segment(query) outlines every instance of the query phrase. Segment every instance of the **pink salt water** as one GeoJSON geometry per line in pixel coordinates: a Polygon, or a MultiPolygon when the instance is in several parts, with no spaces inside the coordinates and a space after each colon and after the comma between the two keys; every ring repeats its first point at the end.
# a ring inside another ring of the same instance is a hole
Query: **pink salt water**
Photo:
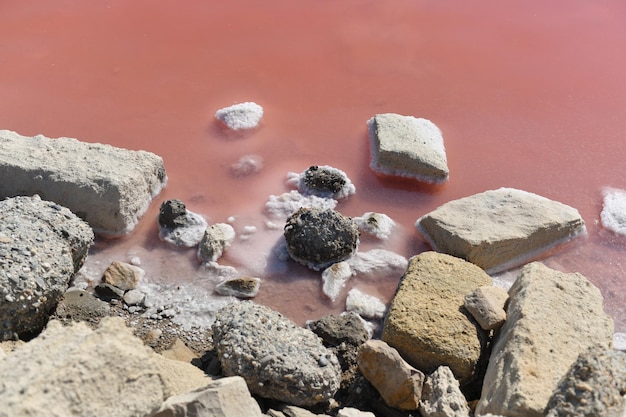
{"type": "MultiPolygon", "coordinates": [[[[288,171],[300,172],[314,164],[335,166],[348,174],[358,191],[337,208],[351,217],[372,211],[384,212],[401,225],[390,247],[407,257],[429,248],[412,228],[416,218],[450,200],[502,186],[519,188],[577,207],[586,222],[588,234],[543,259],[548,266],[567,272],[581,272],[600,288],[618,331],[626,331],[626,281],[624,274],[626,239],[601,228],[602,187],[626,188],[626,53],[626,3],[620,1],[503,3],[490,1],[450,2],[400,0],[392,2],[296,2],[237,0],[225,2],[84,1],[4,0],[0,6],[0,127],[28,135],[64,136],[154,152],[164,158],[170,181],[131,236],[113,241],[99,239],[90,256],[96,269],[112,261],[139,257],[150,281],[185,284],[193,281],[198,266],[194,250],[175,250],[159,241],[155,220],[161,200],[178,198],[212,222],[225,222],[230,216],[240,237],[247,225],[258,227],[246,242],[238,238],[220,262],[238,267],[242,273],[262,273],[263,283],[257,301],[272,306],[300,323],[343,309],[343,298],[334,305],[322,296],[319,275],[291,262],[283,269],[264,268],[267,251],[276,243],[277,233],[264,230],[264,205],[269,195],[286,192],[285,178],[288,171]],[[390,112],[431,119],[443,132],[451,175],[448,184],[431,188],[408,180],[377,177],[370,169],[366,122],[373,114],[390,112]],[[229,134],[213,118],[216,110],[243,101],[254,101],[266,109],[260,128],[245,134],[229,134]],[[233,177],[230,167],[245,155],[257,155],[264,163],[255,175],[233,177]]],[[[383,277],[379,281],[351,282],[353,286],[389,301],[400,277],[383,277]]],[[[361,248],[384,246],[368,239],[361,248]]]]}

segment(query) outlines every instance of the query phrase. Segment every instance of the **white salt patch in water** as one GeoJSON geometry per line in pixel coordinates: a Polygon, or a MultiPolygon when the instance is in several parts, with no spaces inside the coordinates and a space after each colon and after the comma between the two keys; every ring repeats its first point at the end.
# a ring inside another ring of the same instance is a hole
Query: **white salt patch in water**
{"type": "Polygon", "coordinates": [[[408,260],[404,257],[396,253],[383,249],[373,249],[365,252],[358,252],[351,258],[347,261],[352,270],[352,274],[356,275],[360,278],[376,277],[380,277],[381,275],[402,277],[408,265],[408,260]]]}
{"type": "Polygon", "coordinates": [[[613,339],[613,345],[615,350],[619,350],[626,351],[626,333],[619,333],[619,332],[614,334],[613,339]]]}
{"type": "Polygon", "coordinates": [[[263,108],[259,105],[253,102],[244,102],[220,109],[215,113],[215,117],[223,123],[229,128],[233,130],[250,129],[257,127],[263,115],[263,108]]]}
{"type": "Polygon", "coordinates": [[[374,319],[379,319],[383,318],[386,310],[386,305],[378,298],[374,296],[366,294],[357,289],[353,289],[349,291],[346,301],[346,310],[354,312],[365,318],[374,319]]]}
{"type": "Polygon", "coordinates": [[[263,167],[263,160],[261,156],[257,155],[244,155],[236,162],[231,165],[230,170],[231,174],[236,177],[242,177],[252,175],[258,173],[263,167]]]}
{"type": "Polygon", "coordinates": [[[277,196],[275,195],[270,195],[268,200],[265,205],[267,214],[274,219],[285,219],[299,209],[304,207],[309,208],[315,207],[323,209],[333,209],[337,206],[337,201],[333,199],[314,196],[305,196],[295,190],[277,196]]]}
{"type": "Polygon", "coordinates": [[[323,284],[322,289],[323,293],[333,302],[335,302],[337,298],[345,287],[348,280],[353,274],[351,268],[346,261],[336,263],[325,269],[322,273],[322,280],[323,284]]]}
{"type": "Polygon", "coordinates": [[[626,191],[610,188],[606,188],[604,191],[603,208],[600,216],[602,225],[607,229],[622,235],[626,235],[626,191]]]}
{"type": "Polygon", "coordinates": [[[361,215],[363,216],[353,218],[362,233],[366,233],[374,236],[379,239],[384,240],[389,238],[395,226],[395,222],[388,216],[382,213],[368,212],[361,215]]]}

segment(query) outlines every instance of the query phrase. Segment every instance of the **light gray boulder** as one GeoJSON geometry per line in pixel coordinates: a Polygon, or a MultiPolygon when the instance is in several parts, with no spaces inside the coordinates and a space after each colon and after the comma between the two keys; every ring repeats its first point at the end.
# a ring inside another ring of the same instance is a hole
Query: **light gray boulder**
{"type": "Polygon", "coordinates": [[[426,373],[431,373],[443,364],[449,366],[462,385],[469,384],[475,380],[485,359],[489,332],[484,331],[464,308],[464,296],[480,286],[491,285],[492,280],[484,271],[475,265],[461,259],[435,252],[425,252],[411,258],[387,313],[381,339],[398,350],[403,357],[412,365],[426,373]]]}
{"type": "Polygon", "coordinates": [[[241,375],[246,381],[251,392],[263,397],[277,399],[297,406],[310,406],[330,400],[339,387],[341,369],[336,355],[323,346],[320,338],[309,330],[298,326],[290,320],[270,308],[248,301],[227,305],[218,312],[212,327],[216,350],[224,372],[228,376],[241,375]]]}
{"type": "Polygon", "coordinates": [[[592,346],[588,351],[581,353],[560,382],[549,401],[544,414],[548,417],[565,417],[569,416],[592,417],[598,416],[615,417],[622,417],[626,412],[626,353],[614,350],[601,346],[592,346]]]}
{"type": "Polygon", "coordinates": [[[63,294],[68,288],[71,279],[84,262],[89,248],[93,244],[94,235],[89,225],[77,217],[69,210],[55,203],[41,200],[38,196],[9,198],[0,202],[0,210],[2,217],[0,224],[0,341],[17,337],[30,338],[40,332],[63,294]]]}
{"type": "Polygon", "coordinates": [[[560,379],[579,355],[595,344],[610,348],[613,336],[613,320],[603,312],[603,299],[599,290],[580,273],[565,273],[550,269],[537,261],[524,267],[510,290],[506,321],[494,343],[483,385],[481,397],[476,409],[477,415],[489,413],[515,417],[520,416],[537,417],[542,416],[552,392],[556,389],[560,379]]]}
{"type": "Polygon", "coordinates": [[[367,122],[371,148],[371,161],[370,166],[374,171],[386,174],[412,178],[429,183],[440,183],[448,180],[449,175],[443,137],[438,127],[427,119],[388,113],[389,114],[377,114],[367,122]]]}
{"type": "Polygon", "coordinates": [[[422,417],[470,417],[470,410],[465,397],[460,389],[458,380],[454,376],[449,367],[445,366],[441,366],[431,374],[427,376],[423,387],[419,411],[422,417]]]}
{"type": "Polygon", "coordinates": [[[496,273],[523,264],[529,260],[538,256],[556,245],[585,232],[584,222],[577,210],[566,205],[532,193],[511,188],[501,188],[496,190],[491,190],[449,202],[418,219],[416,223],[417,229],[435,250],[465,259],[481,267],[489,273],[496,273]]]}
{"type": "Polygon", "coordinates": [[[506,319],[505,303],[508,299],[508,293],[504,288],[495,286],[482,286],[473,291],[465,296],[464,306],[478,322],[484,330],[493,330],[501,327],[504,323],[506,319]]]}
{"type": "Polygon", "coordinates": [[[147,209],[151,201],[166,184],[167,178],[162,158],[152,153],[141,151],[133,151],[102,144],[81,142],[71,138],[50,139],[41,135],[32,137],[22,136],[12,131],[0,130],[0,198],[35,194],[68,208],[91,225],[96,232],[111,235],[122,235],[131,232],[147,209]]]}
{"type": "Polygon", "coordinates": [[[425,375],[406,362],[400,355],[397,350],[381,340],[369,340],[360,346],[358,353],[358,363],[359,369],[363,375],[377,390],[387,405],[403,410],[415,410],[419,407],[425,375]]]}
{"type": "Polygon", "coordinates": [[[243,378],[236,376],[216,379],[205,387],[168,398],[157,413],[152,417],[262,417],[263,415],[258,404],[251,395],[243,378]]]}

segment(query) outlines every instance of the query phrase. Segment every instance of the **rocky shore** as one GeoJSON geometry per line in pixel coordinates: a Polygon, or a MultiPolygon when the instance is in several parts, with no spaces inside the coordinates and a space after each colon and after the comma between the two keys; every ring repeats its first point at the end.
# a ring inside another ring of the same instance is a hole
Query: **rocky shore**
{"type": "MultiPolygon", "coordinates": [[[[348,291],[346,314],[326,316],[301,327],[275,310],[252,301],[263,280],[238,274],[234,268],[217,263],[234,240],[234,231],[226,224],[207,224],[178,200],[163,201],[157,225],[163,240],[177,247],[197,247],[200,268],[219,278],[220,304],[214,305],[215,311],[198,311],[211,317],[211,326],[181,321],[175,302],[157,302],[138,265],[114,261],[93,288],[73,282],[94,240],[92,216],[109,216],[108,212],[89,212],[80,217],[59,202],[35,197],[4,196],[0,226],[0,416],[257,416],[294,417],[319,415],[340,416],[626,416],[626,353],[613,349],[613,320],[603,312],[603,299],[598,289],[582,274],[557,271],[535,261],[524,265],[508,291],[496,286],[489,273],[522,264],[548,249],[585,232],[584,222],[575,209],[522,190],[502,188],[450,202],[418,219],[416,227],[434,249],[407,259],[385,250],[358,251],[361,233],[384,240],[393,232],[393,221],[381,213],[368,213],[353,219],[334,210],[337,198],[347,198],[355,188],[342,171],[326,166],[315,166],[289,178],[299,190],[273,202],[284,231],[283,258],[319,271],[321,287],[328,298],[339,297],[354,277],[395,273],[400,283],[389,305],[355,289],[348,291]]],[[[382,150],[376,162],[377,169],[388,173],[405,164],[433,164],[406,155],[386,168],[382,150]]],[[[441,166],[444,139],[438,135],[423,142],[431,143],[441,166]]],[[[147,170],[150,184],[162,184],[166,176],[163,170],[147,170]]],[[[370,134],[375,136],[389,115],[371,121],[370,134]]],[[[146,207],[159,185],[151,185],[138,207],[146,207]]],[[[177,289],[191,304],[198,296],[193,289],[177,289]]],[[[371,144],[396,140],[389,125],[384,136],[371,144]]],[[[126,201],[133,189],[121,187],[116,201],[126,201]]],[[[447,179],[447,167],[438,171],[432,183],[447,179]]],[[[116,231],[126,231],[139,209],[116,231]]],[[[37,176],[29,186],[31,195],[42,179],[37,176]]],[[[155,161],[148,153],[132,155],[155,161]]],[[[426,134],[438,133],[427,123],[426,134]]],[[[423,179],[429,170],[413,173],[423,179]]],[[[420,135],[420,129],[409,129],[412,135],[420,135]]]]}

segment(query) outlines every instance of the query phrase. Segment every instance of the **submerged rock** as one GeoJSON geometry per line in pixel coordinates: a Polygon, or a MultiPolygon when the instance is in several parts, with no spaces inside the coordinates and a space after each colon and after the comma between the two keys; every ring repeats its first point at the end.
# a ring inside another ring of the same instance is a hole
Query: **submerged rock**
{"type": "Polygon", "coordinates": [[[290,173],[288,182],[293,183],[303,195],[313,195],[325,198],[341,199],[355,193],[355,187],[345,172],[333,167],[326,165],[321,166],[313,165],[300,174],[290,173]]]}
{"type": "Polygon", "coordinates": [[[284,235],[286,240],[288,253],[292,259],[314,270],[320,270],[350,257],[356,251],[359,241],[358,226],[349,218],[334,210],[326,210],[315,208],[302,208],[289,217],[284,228],[284,235]]]}
{"type": "Polygon", "coordinates": [[[417,220],[416,227],[434,250],[462,258],[476,264],[490,273],[496,273],[522,264],[560,243],[584,232],[585,228],[584,222],[577,210],[566,205],[529,192],[508,188],[499,188],[452,201],[445,204],[417,220]]]}
{"type": "Polygon", "coordinates": [[[198,245],[202,239],[208,225],[205,219],[201,216],[188,210],[183,202],[176,199],[165,201],[161,204],[158,217],[159,233],[159,238],[175,246],[190,247],[198,245]]]}
{"type": "Polygon", "coordinates": [[[599,290],[580,273],[565,273],[550,269],[537,261],[524,267],[510,290],[506,321],[495,340],[484,381],[481,398],[476,408],[477,414],[493,413],[514,417],[518,416],[537,417],[542,416],[551,394],[556,388],[560,379],[579,355],[595,344],[610,348],[613,336],[613,320],[603,312],[603,299],[599,290]]]}
{"type": "Polygon", "coordinates": [[[263,397],[277,399],[293,405],[310,406],[330,400],[339,387],[341,370],[336,355],[323,346],[319,337],[309,330],[298,326],[277,312],[249,301],[244,301],[226,306],[220,310],[213,325],[213,336],[215,344],[224,373],[229,376],[240,375],[245,379],[251,392],[263,397]]]}
{"type": "Polygon", "coordinates": [[[263,116],[263,108],[255,102],[243,102],[220,109],[215,114],[215,118],[221,122],[230,129],[235,130],[241,130],[256,128],[263,116]]]}
{"type": "Polygon", "coordinates": [[[389,113],[376,115],[367,122],[369,129],[369,134],[371,145],[371,162],[370,166],[374,171],[386,174],[412,178],[429,183],[440,183],[448,180],[449,173],[443,138],[440,130],[435,124],[426,119],[389,113]]]}

